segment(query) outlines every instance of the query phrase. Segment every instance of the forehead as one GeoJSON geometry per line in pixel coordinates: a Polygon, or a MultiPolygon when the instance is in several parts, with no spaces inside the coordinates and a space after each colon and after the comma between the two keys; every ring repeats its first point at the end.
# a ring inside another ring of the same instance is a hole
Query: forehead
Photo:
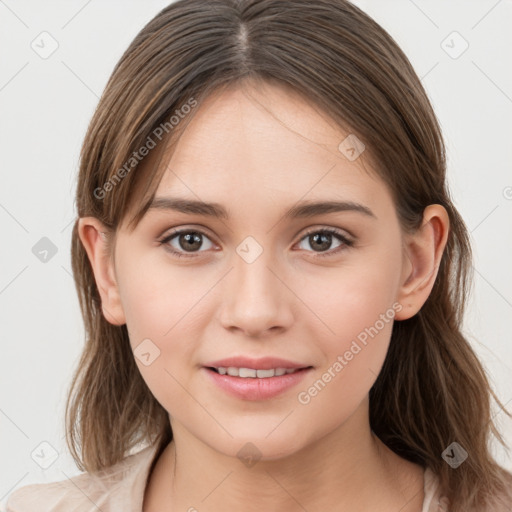
{"type": "Polygon", "coordinates": [[[297,200],[306,193],[313,194],[329,191],[361,196],[374,194],[383,184],[363,169],[362,162],[365,153],[352,162],[339,149],[339,145],[349,134],[310,102],[289,87],[265,84],[256,88],[248,86],[231,88],[213,94],[200,106],[176,146],[170,158],[165,163],[166,168],[157,190],[156,196],[172,191],[174,195],[189,197],[196,195],[206,201],[211,194],[224,198],[264,197],[277,198],[284,194],[297,200]]]}
{"type": "MultiPolygon", "coordinates": [[[[287,85],[268,83],[254,87],[250,82],[241,84],[231,84],[223,90],[217,90],[195,108],[193,115],[178,138],[168,145],[159,145],[142,162],[140,178],[135,184],[128,211],[121,220],[120,231],[124,231],[130,219],[134,219],[135,213],[143,204],[141,222],[144,218],[165,215],[165,209],[145,209],[151,202],[163,198],[219,204],[227,211],[227,220],[235,225],[238,220],[246,230],[248,223],[276,223],[276,218],[284,218],[286,213],[307,202],[340,201],[365,205],[378,217],[397,214],[389,188],[374,170],[371,152],[365,149],[356,160],[350,159],[338,148],[351,132],[343,128],[318,107],[287,85]],[[154,174],[158,174],[157,188],[150,198],[146,193],[154,174]]],[[[139,221],[128,230],[136,229],[139,221]]]]}

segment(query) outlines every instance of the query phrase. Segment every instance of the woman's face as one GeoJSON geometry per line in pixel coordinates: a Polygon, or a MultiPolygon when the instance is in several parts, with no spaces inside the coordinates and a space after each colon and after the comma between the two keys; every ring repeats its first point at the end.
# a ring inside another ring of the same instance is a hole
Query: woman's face
{"type": "Polygon", "coordinates": [[[398,293],[408,269],[402,246],[402,236],[392,199],[383,182],[364,173],[353,138],[342,144],[347,135],[300,97],[283,88],[269,85],[264,90],[230,88],[209,98],[196,113],[168,163],[155,197],[216,204],[226,214],[216,218],[206,206],[194,213],[156,207],[149,210],[132,233],[122,225],[116,241],[115,273],[121,306],[119,316],[127,325],[138,368],[153,394],[170,415],[171,425],[178,426],[218,451],[233,456],[249,441],[268,459],[289,455],[341,427],[361,407],[380,371],[388,348],[394,315],[402,309],[398,293]],[[292,377],[245,378],[215,374],[205,366],[227,357],[281,358],[306,369],[292,377]],[[303,210],[304,206],[319,202],[351,203],[337,210],[303,210]],[[238,395],[219,385],[219,381],[243,382],[238,395]],[[178,229],[184,232],[164,243],[160,242],[178,229]],[[288,387],[279,388],[279,384],[288,379],[288,387]],[[339,234],[324,233],[325,228],[339,234]]]}

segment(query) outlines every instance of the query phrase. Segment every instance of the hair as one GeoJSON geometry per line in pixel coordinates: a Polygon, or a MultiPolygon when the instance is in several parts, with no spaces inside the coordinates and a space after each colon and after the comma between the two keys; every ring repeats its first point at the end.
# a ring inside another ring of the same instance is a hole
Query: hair
{"type": "MultiPolygon", "coordinates": [[[[202,102],[213,92],[260,81],[283,86],[297,93],[365,144],[364,157],[373,159],[373,170],[391,191],[402,230],[413,233],[421,224],[424,209],[431,204],[441,204],[449,214],[450,230],[433,289],[420,311],[408,320],[395,321],[384,366],[369,393],[371,430],[396,454],[435,472],[453,511],[485,510],[503,497],[497,504],[512,503],[510,492],[512,477],[491,455],[491,433],[507,448],[491,417],[490,394],[508,416],[512,417],[492,390],[483,367],[462,332],[462,321],[471,286],[472,257],[468,232],[451,199],[446,180],[446,155],[440,127],[425,91],[410,62],[391,36],[364,12],[346,0],[179,0],[160,11],[136,36],[115,67],[92,118],[82,146],[76,195],[78,217],[94,216],[107,227],[108,249],[113,258],[116,231],[133,208],[130,229],[134,229],[145,213],[163,175],[163,166],[157,164],[176,143],[202,102]],[[455,440],[465,449],[469,457],[455,470],[444,461],[441,453],[455,440]],[[141,158],[142,148],[158,138],[156,166],[141,158]]],[[[139,443],[159,443],[161,448],[173,440],[168,413],[152,394],[136,366],[126,325],[114,325],[106,321],[91,265],[78,234],[78,218],[72,232],[72,268],[86,330],[86,341],[69,390],[66,406],[66,442],[79,469],[94,472],[119,462],[139,443]]]]}

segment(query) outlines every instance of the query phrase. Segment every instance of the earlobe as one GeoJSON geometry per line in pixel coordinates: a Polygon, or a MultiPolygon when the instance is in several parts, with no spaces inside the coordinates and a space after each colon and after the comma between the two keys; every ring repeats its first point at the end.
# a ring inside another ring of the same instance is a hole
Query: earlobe
{"type": "Polygon", "coordinates": [[[445,208],[437,204],[433,204],[424,209],[422,226],[413,235],[407,235],[404,245],[403,267],[402,280],[399,291],[398,300],[403,307],[395,316],[395,320],[404,320],[412,317],[419,311],[428,298],[434,285],[443,253],[447,242],[449,230],[449,217],[445,208]]]}
{"type": "Polygon", "coordinates": [[[122,325],[126,323],[124,312],[121,304],[119,291],[115,276],[114,267],[110,254],[107,250],[107,242],[109,230],[102,222],[93,217],[81,217],[78,222],[78,233],[81,241],[87,253],[94,275],[96,283],[101,299],[103,313],[107,321],[114,325],[122,325]]]}

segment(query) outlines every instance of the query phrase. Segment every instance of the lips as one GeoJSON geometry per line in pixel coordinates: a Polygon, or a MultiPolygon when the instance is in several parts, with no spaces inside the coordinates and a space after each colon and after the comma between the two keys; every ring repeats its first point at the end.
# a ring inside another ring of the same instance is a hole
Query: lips
{"type": "Polygon", "coordinates": [[[222,375],[211,369],[211,367],[205,367],[201,369],[202,373],[208,381],[213,383],[220,389],[232,397],[243,400],[250,401],[259,401],[271,399],[283,394],[287,391],[297,387],[302,380],[313,371],[312,367],[290,370],[294,373],[288,373],[283,375],[264,378],[251,378],[227,375],[222,375]]]}
{"type": "Polygon", "coordinates": [[[245,356],[234,356],[228,358],[207,362],[202,369],[206,378],[230,395],[239,399],[254,401],[271,399],[294,387],[312,371],[313,366],[276,357],[253,358],[245,356]],[[269,375],[269,370],[276,370],[275,375],[269,375]],[[237,374],[240,369],[241,376],[237,374]],[[254,375],[256,369],[258,375],[254,375]],[[220,368],[221,372],[216,369],[220,368]]]}

